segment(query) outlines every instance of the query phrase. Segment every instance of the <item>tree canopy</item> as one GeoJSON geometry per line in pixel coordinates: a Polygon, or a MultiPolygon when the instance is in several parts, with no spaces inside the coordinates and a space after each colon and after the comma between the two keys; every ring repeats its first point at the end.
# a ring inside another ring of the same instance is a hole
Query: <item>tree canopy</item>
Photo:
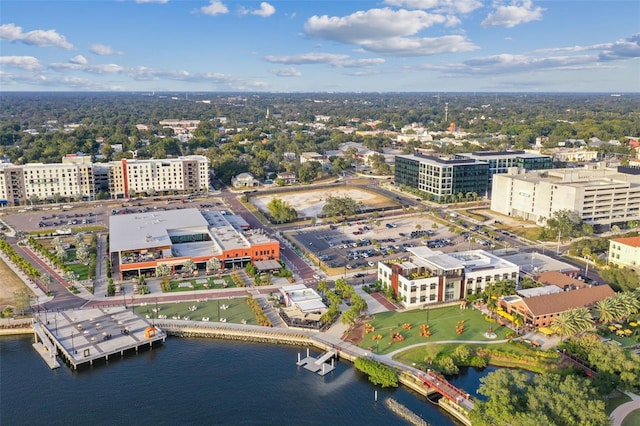
{"type": "Polygon", "coordinates": [[[327,198],[326,203],[323,207],[323,213],[329,217],[346,217],[355,215],[360,211],[362,206],[361,203],[357,202],[352,198],[347,196],[342,197],[338,196],[330,196],[327,198]]]}
{"type": "Polygon", "coordinates": [[[473,425],[529,425],[533,426],[548,425],[578,425],[597,426],[610,424],[605,409],[605,403],[587,378],[570,375],[565,377],[555,374],[533,375],[517,370],[501,369],[482,378],[479,393],[487,397],[488,401],[479,401],[469,415],[473,425]]]}
{"type": "Polygon", "coordinates": [[[267,208],[272,219],[277,223],[285,223],[293,221],[297,218],[297,213],[295,209],[291,207],[288,203],[278,198],[274,198],[267,204],[267,208]]]}

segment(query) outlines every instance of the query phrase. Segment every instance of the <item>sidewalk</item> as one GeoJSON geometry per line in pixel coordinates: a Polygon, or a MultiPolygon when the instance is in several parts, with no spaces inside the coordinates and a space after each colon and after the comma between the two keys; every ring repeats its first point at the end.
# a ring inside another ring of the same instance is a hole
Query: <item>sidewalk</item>
{"type": "Polygon", "coordinates": [[[612,421],[613,426],[621,426],[624,419],[630,413],[635,410],[640,409],[640,395],[635,394],[630,392],[624,392],[633,400],[619,406],[611,413],[610,418],[612,421]]]}

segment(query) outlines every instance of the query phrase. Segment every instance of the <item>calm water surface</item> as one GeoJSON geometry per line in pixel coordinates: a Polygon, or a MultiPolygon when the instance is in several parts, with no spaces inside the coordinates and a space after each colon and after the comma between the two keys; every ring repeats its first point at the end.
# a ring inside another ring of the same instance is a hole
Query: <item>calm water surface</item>
{"type": "MultiPolygon", "coordinates": [[[[237,425],[310,425],[314,424],[355,425],[380,425],[407,424],[386,408],[382,401],[387,397],[393,397],[433,425],[453,425],[457,423],[423,398],[403,388],[385,390],[374,387],[346,361],[339,362],[335,371],[323,378],[296,366],[297,354],[307,349],[294,347],[232,342],[216,340],[170,338],[164,346],[75,372],[64,365],[56,370],[50,370],[31,346],[32,340],[27,337],[0,337],[0,425],[159,424],[173,425],[204,424],[237,425]],[[374,392],[378,389],[378,402],[374,401],[374,392]]],[[[492,369],[481,372],[470,370],[452,380],[472,394],[477,389],[479,378],[492,369]]]]}

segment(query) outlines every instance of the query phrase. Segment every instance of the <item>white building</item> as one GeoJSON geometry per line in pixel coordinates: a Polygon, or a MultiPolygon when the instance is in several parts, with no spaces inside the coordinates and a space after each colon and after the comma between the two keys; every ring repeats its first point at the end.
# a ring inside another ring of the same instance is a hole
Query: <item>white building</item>
{"type": "Polygon", "coordinates": [[[640,173],[630,168],[607,168],[602,162],[580,168],[556,169],[526,172],[511,168],[507,174],[494,175],[491,202],[491,210],[510,216],[518,217],[542,224],[558,210],[573,210],[588,224],[607,227],[616,224],[625,224],[630,221],[640,221],[640,173]]]}
{"type": "Polygon", "coordinates": [[[209,161],[205,156],[194,155],[168,159],[132,160],[125,159],[108,163],[109,171],[109,191],[112,198],[127,198],[141,194],[150,195],[158,193],[163,194],[205,192],[209,190],[209,161]]]}
{"type": "Polygon", "coordinates": [[[378,278],[384,287],[392,287],[404,308],[417,308],[425,305],[451,301],[462,300],[468,295],[480,293],[488,284],[502,280],[513,280],[517,283],[519,276],[519,267],[492,254],[483,250],[475,250],[463,252],[447,253],[432,250],[426,247],[414,247],[407,249],[411,254],[410,260],[398,262],[378,262],[378,278]]]}
{"type": "Polygon", "coordinates": [[[65,163],[48,164],[36,163],[21,165],[14,165],[10,163],[0,163],[0,205],[23,205],[34,202],[39,203],[47,201],[75,200],[75,201],[95,199],[95,188],[92,167],[92,163],[81,162],[75,163],[65,163]]]}

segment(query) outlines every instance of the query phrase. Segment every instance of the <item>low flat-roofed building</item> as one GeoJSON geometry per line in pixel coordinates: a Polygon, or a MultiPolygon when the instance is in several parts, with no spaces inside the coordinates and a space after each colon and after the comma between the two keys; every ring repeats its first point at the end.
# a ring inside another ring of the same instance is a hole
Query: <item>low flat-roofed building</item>
{"type": "Polygon", "coordinates": [[[582,307],[591,307],[601,300],[614,296],[615,292],[607,284],[603,285],[587,287],[573,290],[556,293],[525,297],[515,295],[505,296],[499,299],[499,306],[511,315],[520,314],[525,320],[525,327],[530,328],[546,327],[551,325],[559,315],[569,310],[582,307]]]}
{"type": "Polygon", "coordinates": [[[546,286],[517,290],[517,294],[523,297],[532,297],[546,295],[551,294],[560,293],[564,291],[562,288],[555,285],[544,285],[546,286]]]}
{"type": "Polygon", "coordinates": [[[638,271],[640,271],[640,236],[636,237],[617,238],[610,240],[608,259],[609,263],[624,267],[628,267],[638,271]]]}
{"type": "Polygon", "coordinates": [[[260,230],[245,230],[232,224],[233,215],[223,214],[218,211],[200,211],[194,208],[111,216],[109,221],[111,261],[117,265],[121,280],[129,276],[146,275],[155,275],[157,267],[162,264],[168,265],[173,273],[181,272],[184,264],[189,260],[193,261],[199,269],[205,270],[207,261],[214,257],[219,259],[224,268],[242,267],[251,262],[263,260],[279,260],[279,241],[270,238],[260,230]]]}
{"type": "Polygon", "coordinates": [[[467,295],[480,293],[487,285],[500,280],[514,280],[517,284],[519,277],[519,267],[514,264],[483,250],[474,250],[462,252],[446,253],[432,250],[426,247],[412,247],[407,249],[411,255],[409,260],[382,262],[378,262],[378,278],[382,283],[384,287],[391,287],[405,308],[415,308],[430,304],[466,299],[467,295]]]}
{"type": "Polygon", "coordinates": [[[321,327],[321,317],[328,310],[327,306],[323,303],[322,298],[314,289],[306,287],[304,284],[294,284],[296,285],[281,286],[280,291],[282,295],[283,304],[286,306],[279,312],[282,318],[288,326],[317,329],[321,327]]]}

